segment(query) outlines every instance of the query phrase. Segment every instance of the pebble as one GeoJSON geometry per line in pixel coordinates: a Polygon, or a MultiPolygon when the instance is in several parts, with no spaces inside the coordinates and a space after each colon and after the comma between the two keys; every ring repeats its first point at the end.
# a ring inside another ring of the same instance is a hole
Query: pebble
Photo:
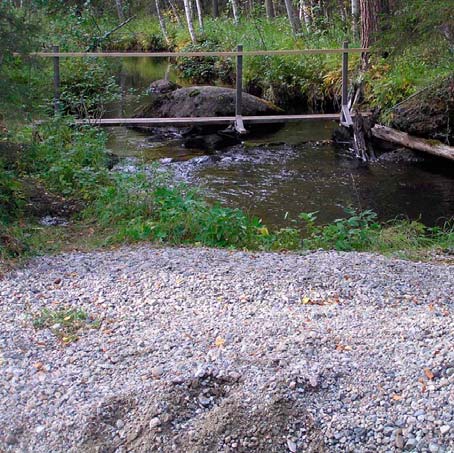
{"type": "Polygon", "coordinates": [[[159,417],[154,417],[150,420],[149,425],[150,429],[152,429],[156,428],[156,427],[161,425],[161,421],[159,417]]]}
{"type": "Polygon", "coordinates": [[[204,445],[225,445],[225,450],[264,451],[310,451],[314,437],[313,426],[320,428],[320,440],[328,452],[369,451],[380,453],[396,450],[448,452],[454,443],[452,395],[454,335],[452,331],[454,273],[449,265],[406,262],[365,253],[312,252],[300,255],[289,253],[250,253],[200,248],[154,248],[150,244],[89,253],[78,252],[34,259],[29,264],[3,275],[0,281],[0,302],[0,348],[3,371],[0,375],[0,428],[13,436],[0,437],[0,450],[26,451],[31,444],[35,453],[54,451],[77,451],[89,437],[95,448],[114,449],[127,439],[132,449],[145,439],[150,451],[178,451],[181,446],[204,451],[204,445]],[[36,330],[30,320],[43,308],[53,308],[56,302],[83,310],[101,323],[101,328],[81,328],[78,341],[63,347],[52,329],[36,330]],[[434,391],[421,392],[425,367],[434,373],[434,391]],[[102,441],[92,435],[94,429],[102,433],[102,441]]]}
{"type": "Polygon", "coordinates": [[[297,445],[296,444],[293,440],[289,439],[287,441],[288,450],[293,453],[296,453],[297,449],[297,445]]]}

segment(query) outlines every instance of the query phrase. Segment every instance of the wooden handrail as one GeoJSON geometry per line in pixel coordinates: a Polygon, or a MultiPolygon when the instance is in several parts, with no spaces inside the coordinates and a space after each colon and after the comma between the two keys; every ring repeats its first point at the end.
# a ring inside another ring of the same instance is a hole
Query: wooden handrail
{"type": "MultiPolygon", "coordinates": [[[[280,50],[264,50],[244,51],[240,52],[236,51],[224,51],[214,52],[216,51],[200,52],[33,52],[26,54],[30,56],[45,57],[114,57],[118,58],[123,57],[153,57],[157,58],[180,57],[208,57],[219,56],[223,57],[244,56],[264,56],[268,55],[273,56],[316,54],[331,54],[358,53],[369,52],[369,48],[353,48],[345,49],[341,48],[335,49],[302,49],[280,50]]],[[[15,56],[20,56],[23,54],[18,53],[14,53],[15,56]]]]}

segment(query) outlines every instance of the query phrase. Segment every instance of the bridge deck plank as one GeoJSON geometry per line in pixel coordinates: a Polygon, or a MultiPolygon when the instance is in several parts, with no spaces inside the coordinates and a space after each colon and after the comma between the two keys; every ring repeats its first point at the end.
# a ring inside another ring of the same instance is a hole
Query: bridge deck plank
{"type": "MultiPolygon", "coordinates": [[[[222,117],[194,117],[172,118],[114,118],[92,119],[79,119],[74,121],[75,124],[87,124],[103,126],[128,125],[157,125],[155,126],[188,125],[230,124],[235,121],[235,116],[224,116],[222,117]]],[[[251,116],[242,116],[244,124],[256,124],[279,123],[296,121],[327,120],[339,120],[340,116],[337,112],[333,114],[316,114],[294,115],[251,116]]]]}

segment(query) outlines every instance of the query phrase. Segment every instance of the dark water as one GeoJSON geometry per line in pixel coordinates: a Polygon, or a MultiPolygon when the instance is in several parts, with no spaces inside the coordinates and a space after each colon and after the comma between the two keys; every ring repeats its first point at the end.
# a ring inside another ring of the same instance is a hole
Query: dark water
{"type": "MultiPolygon", "coordinates": [[[[207,157],[203,150],[190,150],[183,148],[177,137],[158,142],[143,134],[123,128],[110,128],[110,148],[121,157],[133,157],[146,162],[158,160],[175,173],[175,177],[202,187],[209,199],[220,201],[226,205],[240,207],[254,215],[258,215],[269,225],[286,225],[301,212],[318,211],[319,221],[327,222],[343,215],[345,208],[350,206],[359,209],[371,209],[378,213],[381,220],[388,220],[402,215],[414,219],[420,219],[427,224],[439,223],[454,215],[454,166],[445,162],[427,161],[412,163],[399,163],[380,161],[365,165],[348,155],[337,152],[332,145],[326,143],[336,126],[336,122],[312,122],[308,123],[290,123],[277,132],[261,138],[247,140],[242,144],[207,157]]],[[[153,80],[163,77],[168,63],[162,62],[149,68],[150,63],[142,62],[138,66],[128,59],[128,66],[123,68],[123,77],[127,79],[127,85],[143,88],[153,80]]],[[[122,108],[126,112],[137,104],[134,96],[126,96],[122,108]]],[[[174,74],[170,70],[170,78],[175,80],[174,74]]]]}

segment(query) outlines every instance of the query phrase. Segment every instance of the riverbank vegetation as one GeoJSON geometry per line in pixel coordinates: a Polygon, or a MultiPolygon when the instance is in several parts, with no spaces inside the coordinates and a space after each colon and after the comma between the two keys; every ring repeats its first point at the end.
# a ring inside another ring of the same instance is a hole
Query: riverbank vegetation
{"type": "Polygon", "coordinates": [[[22,140],[29,140],[10,153],[10,162],[2,162],[0,184],[1,191],[0,206],[0,256],[3,262],[9,262],[39,253],[47,253],[66,249],[70,247],[107,246],[146,240],[161,244],[184,244],[266,251],[328,249],[344,251],[374,251],[410,257],[420,257],[429,250],[454,248],[454,227],[450,224],[429,228],[418,222],[404,219],[381,223],[371,211],[358,212],[348,209],[345,217],[327,225],[317,225],[315,213],[304,213],[297,219],[289,220],[288,227],[279,229],[267,228],[259,218],[253,217],[241,210],[208,203],[197,189],[174,183],[171,174],[162,171],[159,167],[145,168],[132,175],[109,170],[112,156],[105,150],[106,134],[91,127],[76,129],[63,120],[54,120],[41,126],[22,140]],[[46,226],[39,222],[41,201],[54,206],[57,214],[63,210],[71,214],[71,225],[46,226]]]}
{"type": "MultiPolygon", "coordinates": [[[[0,6],[0,259],[4,261],[65,248],[65,243],[103,245],[149,240],[159,243],[204,245],[256,250],[301,250],[319,248],[334,248],[338,250],[365,250],[393,253],[404,250],[415,252],[453,247],[453,229],[451,224],[428,228],[416,221],[404,220],[380,223],[372,212],[348,212],[344,218],[327,225],[317,225],[315,214],[303,214],[283,229],[273,230],[241,210],[209,204],[198,191],[175,183],[158,169],[145,169],[132,176],[110,171],[114,161],[106,150],[106,135],[93,127],[75,128],[69,126],[70,116],[102,116],[105,104],[119,97],[120,87],[114,76],[116,61],[96,59],[61,59],[61,111],[56,120],[47,119],[53,114],[50,61],[25,56],[26,52],[59,46],[62,51],[129,50],[232,50],[240,43],[247,49],[338,48],[345,39],[355,46],[371,47],[371,54],[350,58],[350,68],[360,93],[356,101],[370,108],[379,107],[385,118],[391,117],[394,105],[453,72],[453,28],[448,2],[438,0],[390,1],[284,1],[209,3],[198,0],[192,13],[190,1],[155,2],[153,6],[136,1],[88,2],[63,2],[55,1],[3,1],[0,6]],[[37,221],[46,213],[63,217],[68,226],[44,226],[37,221]],[[46,120],[39,127],[31,126],[31,121],[38,118],[46,120]]],[[[339,56],[310,55],[305,57],[253,57],[245,60],[245,84],[247,91],[266,98],[289,110],[330,111],[338,108],[341,76],[339,56]]],[[[234,79],[234,62],[228,59],[208,58],[194,60],[185,58],[174,62],[179,77],[190,82],[231,84],[234,79]]]]}

